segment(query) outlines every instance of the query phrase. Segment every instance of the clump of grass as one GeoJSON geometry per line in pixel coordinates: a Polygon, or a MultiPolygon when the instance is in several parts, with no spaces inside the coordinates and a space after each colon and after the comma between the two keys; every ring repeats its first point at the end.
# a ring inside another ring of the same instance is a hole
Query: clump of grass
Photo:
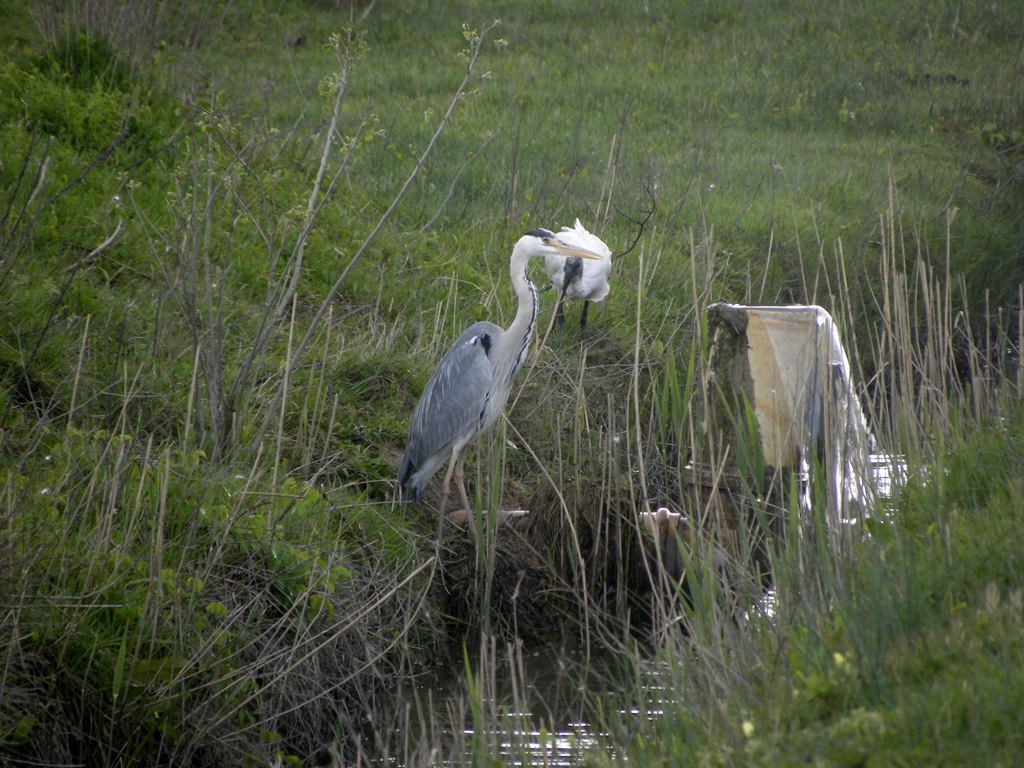
{"type": "Polygon", "coordinates": [[[5,491],[4,607],[5,689],[11,692],[0,712],[10,753],[20,759],[155,762],[207,761],[222,764],[320,754],[332,743],[340,754],[356,755],[358,734],[371,740],[375,727],[363,717],[394,683],[410,646],[430,647],[430,625],[413,621],[429,583],[429,563],[421,560],[416,541],[396,527],[387,546],[367,549],[368,536],[336,513],[355,501],[329,497],[292,479],[274,483],[271,460],[258,458],[244,475],[213,471],[202,451],[185,453],[138,440],[121,425],[115,433],[41,429],[35,438],[40,450],[27,457],[21,474],[8,473],[5,491]]]}
{"type": "Polygon", "coordinates": [[[145,75],[154,57],[170,48],[186,53],[202,43],[210,44],[228,12],[228,7],[197,8],[188,3],[173,2],[147,7],[90,0],[81,3],[48,0],[33,4],[33,16],[42,38],[51,46],[53,59],[75,79],[90,81],[101,78],[125,79],[130,75],[145,75]]]}

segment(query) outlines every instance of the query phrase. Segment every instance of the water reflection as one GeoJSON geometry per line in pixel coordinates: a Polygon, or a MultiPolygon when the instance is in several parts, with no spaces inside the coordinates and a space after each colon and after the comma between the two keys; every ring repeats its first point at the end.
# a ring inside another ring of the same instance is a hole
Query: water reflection
{"type": "Polygon", "coordinates": [[[612,654],[566,645],[524,650],[520,644],[509,643],[500,648],[493,640],[480,649],[468,665],[453,658],[433,679],[424,680],[400,693],[405,705],[403,749],[394,755],[390,765],[406,767],[414,765],[453,766],[493,763],[511,766],[578,766],[588,750],[598,748],[599,728],[595,727],[594,702],[609,697],[624,681],[612,654]]]}
{"type": "MultiPolygon", "coordinates": [[[[567,724],[567,729],[551,733],[546,730],[523,731],[517,730],[503,734],[503,738],[497,745],[496,753],[492,752],[491,758],[506,766],[575,766],[580,763],[586,750],[597,745],[597,739],[587,722],[567,724]]],[[[467,728],[466,734],[467,738],[473,738],[475,733],[467,728]]]]}

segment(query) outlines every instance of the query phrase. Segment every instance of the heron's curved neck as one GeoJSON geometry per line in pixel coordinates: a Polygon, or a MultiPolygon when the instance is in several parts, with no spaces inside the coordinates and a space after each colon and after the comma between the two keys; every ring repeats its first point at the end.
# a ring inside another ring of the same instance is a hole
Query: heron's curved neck
{"type": "Polygon", "coordinates": [[[510,378],[522,364],[528,351],[538,312],[538,299],[536,290],[527,273],[528,257],[515,250],[511,261],[510,272],[512,283],[518,302],[518,309],[514,320],[505,333],[503,338],[512,348],[510,355],[513,364],[509,373],[510,378]]]}

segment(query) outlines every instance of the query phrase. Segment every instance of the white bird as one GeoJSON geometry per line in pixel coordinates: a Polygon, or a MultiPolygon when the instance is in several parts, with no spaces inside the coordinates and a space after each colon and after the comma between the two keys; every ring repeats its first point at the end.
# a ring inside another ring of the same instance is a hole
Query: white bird
{"type": "Polygon", "coordinates": [[[563,303],[565,299],[582,299],[584,303],[580,318],[581,333],[585,330],[590,302],[603,300],[609,292],[608,278],[611,272],[611,251],[601,239],[584,228],[580,221],[575,219],[575,228],[563,227],[557,238],[562,242],[598,255],[599,259],[586,260],[576,256],[566,256],[556,253],[545,256],[545,268],[558,297],[555,312],[560,329],[564,322],[563,303]]]}
{"type": "Polygon", "coordinates": [[[443,523],[451,479],[454,474],[464,511],[452,515],[469,520],[471,536],[475,536],[473,514],[464,485],[465,450],[477,437],[491,428],[503,413],[515,374],[526,358],[537,315],[537,292],[527,273],[529,259],[553,256],[599,261],[601,256],[579,243],[573,243],[545,229],[535,229],[520,238],[513,249],[510,264],[511,281],[518,300],[517,314],[507,331],[487,321],[476,323],[464,332],[445,355],[428,381],[412,418],[406,448],[398,472],[398,482],[403,492],[419,501],[424,494],[427,482],[447,460],[449,467],[441,491],[439,532],[443,523]]]}

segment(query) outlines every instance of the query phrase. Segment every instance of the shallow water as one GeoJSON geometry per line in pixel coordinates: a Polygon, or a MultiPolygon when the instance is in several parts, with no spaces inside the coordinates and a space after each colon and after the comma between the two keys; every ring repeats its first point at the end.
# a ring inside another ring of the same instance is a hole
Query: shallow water
{"type": "Polygon", "coordinates": [[[597,699],[607,700],[623,683],[613,656],[606,652],[588,654],[585,649],[556,646],[525,650],[513,644],[500,648],[493,642],[470,661],[473,683],[469,684],[466,666],[453,663],[432,680],[424,680],[400,693],[406,705],[403,740],[407,743],[402,755],[392,753],[393,766],[431,765],[440,766],[471,765],[491,761],[510,766],[578,766],[588,750],[598,748],[599,731],[594,727],[591,708],[597,699]]]}
{"type": "Polygon", "coordinates": [[[423,682],[400,693],[410,713],[420,714],[406,718],[400,738],[405,748],[393,754],[387,768],[491,766],[581,766],[590,752],[605,756],[608,745],[618,742],[600,729],[602,721],[620,724],[641,719],[656,719],[673,707],[676,690],[669,664],[632,656],[624,658],[608,650],[590,651],[581,647],[553,646],[526,650],[514,646],[498,649],[492,644],[471,661],[472,685],[465,665],[454,664],[433,680],[423,682]]]}
{"type": "MultiPolygon", "coordinates": [[[[627,666],[642,677],[627,679],[613,652],[564,645],[525,649],[517,642],[501,645],[493,641],[484,644],[469,661],[454,659],[431,675],[396,693],[404,708],[387,765],[391,768],[493,764],[511,766],[579,766],[588,751],[602,749],[600,728],[594,716],[595,703],[628,718],[658,718],[674,693],[665,670],[633,659],[627,666]],[[647,696],[643,705],[622,709],[620,692],[643,690],[647,696]]],[[[883,504],[891,499],[905,479],[906,467],[900,456],[871,455],[870,460],[876,491],[883,504]]],[[[768,591],[755,610],[770,618],[776,608],[774,591],[768,591]]]]}

